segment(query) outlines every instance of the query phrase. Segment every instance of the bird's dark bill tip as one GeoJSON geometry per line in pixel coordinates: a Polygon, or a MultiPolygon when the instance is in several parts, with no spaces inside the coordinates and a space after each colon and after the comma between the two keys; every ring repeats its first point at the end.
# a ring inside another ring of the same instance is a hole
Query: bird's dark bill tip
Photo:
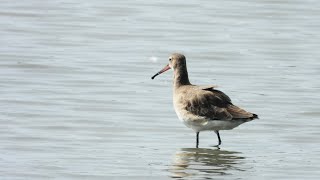
{"type": "Polygon", "coordinates": [[[150,78],[153,79],[157,76],[166,71],[170,69],[170,67],[168,63],[164,68],[153,76],[150,78]]]}
{"type": "Polygon", "coordinates": [[[152,80],[161,73],[156,73],[155,75],[151,77],[152,80]]]}

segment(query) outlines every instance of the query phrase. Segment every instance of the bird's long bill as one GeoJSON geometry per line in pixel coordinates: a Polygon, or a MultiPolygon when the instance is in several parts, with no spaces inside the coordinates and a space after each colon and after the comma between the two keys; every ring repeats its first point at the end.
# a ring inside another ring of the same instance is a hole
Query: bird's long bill
{"type": "Polygon", "coordinates": [[[166,71],[170,69],[169,63],[168,65],[167,65],[161,70],[153,76],[150,78],[153,79],[157,76],[166,71]]]}

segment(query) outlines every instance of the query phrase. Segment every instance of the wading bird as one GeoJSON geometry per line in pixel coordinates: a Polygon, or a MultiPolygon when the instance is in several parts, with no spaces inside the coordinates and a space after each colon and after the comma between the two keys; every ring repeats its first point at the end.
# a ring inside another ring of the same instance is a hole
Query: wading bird
{"type": "Polygon", "coordinates": [[[217,134],[218,140],[218,146],[221,145],[221,140],[219,132],[221,130],[230,130],[240,125],[241,124],[259,118],[256,114],[248,112],[233,104],[228,96],[221,91],[217,90],[215,86],[202,86],[192,85],[189,81],[186,63],[186,59],[184,55],[175,53],[169,57],[169,64],[151,78],[153,79],[158,75],[172,68],[174,72],[173,85],[174,90],[173,93],[173,102],[175,111],[179,119],[188,127],[192,129],[196,132],[196,146],[198,149],[199,141],[199,133],[202,131],[213,131],[217,134]]]}

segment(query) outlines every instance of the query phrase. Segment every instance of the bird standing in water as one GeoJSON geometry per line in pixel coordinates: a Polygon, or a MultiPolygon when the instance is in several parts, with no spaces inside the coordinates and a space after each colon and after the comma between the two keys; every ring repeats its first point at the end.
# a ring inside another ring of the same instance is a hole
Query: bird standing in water
{"type": "Polygon", "coordinates": [[[228,96],[221,91],[217,90],[215,86],[202,86],[192,85],[189,80],[188,75],[185,56],[181,54],[175,53],[169,57],[169,64],[151,78],[153,79],[158,75],[172,68],[174,72],[173,87],[174,88],[173,95],[173,102],[175,111],[179,119],[188,127],[192,129],[196,132],[196,146],[198,149],[199,143],[199,133],[202,131],[213,131],[217,134],[218,140],[218,146],[221,145],[221,140],[219,132],[221,130],[230,130],[240,125],[241,124],[259,118],[256,114],[248,112],[233,104],[228,96]]]}

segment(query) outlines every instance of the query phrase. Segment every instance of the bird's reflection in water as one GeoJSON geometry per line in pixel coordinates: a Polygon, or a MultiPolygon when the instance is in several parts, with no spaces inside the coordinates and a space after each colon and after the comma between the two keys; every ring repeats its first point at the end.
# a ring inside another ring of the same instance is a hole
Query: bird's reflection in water
{"type": "Polygon", "coordinates": [[[172,178],[179,178],[193,176],[197,176],[197,177],[201,176],[206,179],[210,179],[216,175],[220,176],[221,175],[225,175],[232,174],[231,171],[245,171],[238,166],[244,161],[240,161],[245,158],[241,156],[241,153],[237,152],[222,150],[218,149],[188,148],[184,148],[176,152],[173,162],[169,169],[172,178]]]}

